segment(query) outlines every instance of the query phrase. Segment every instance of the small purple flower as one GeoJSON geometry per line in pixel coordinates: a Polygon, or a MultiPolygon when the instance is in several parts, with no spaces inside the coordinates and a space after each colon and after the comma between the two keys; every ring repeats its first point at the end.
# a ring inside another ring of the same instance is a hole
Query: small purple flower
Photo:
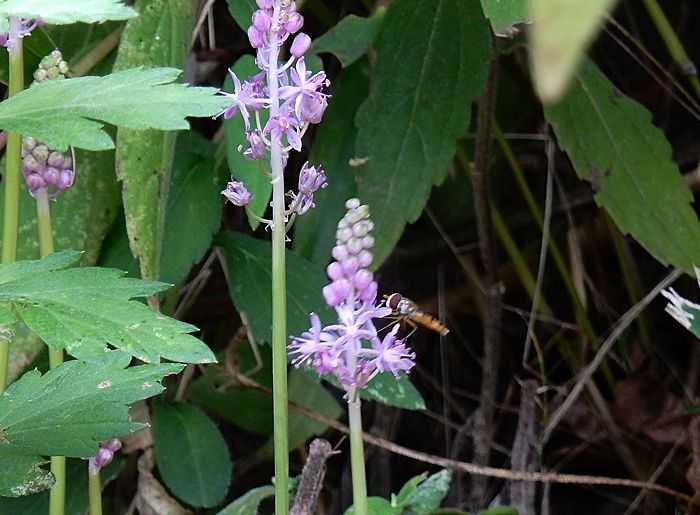
{"type": "Polygon", "coordinates": [[[90,474],[95,475],[103,468],[110,464],[112,461],[116,452],[122,447],[121,441],[117,439],[114,439],[100,444],[97,455],[89,459],[89,470],[90,474]]]}
{"type": "Polygon", "coordinates": [[[10,18],[10,32],[0,34],[0,44],[9,49],[14,45],[17,40],[25,37],[31,34],[31,33],[40,23],[40,21],[36,19],[30,19],[22,18],[18,19],[14,18],[10,18]]]}
{"type": "Polygon", "coordinates": [[[291,147],[297,151],[301,151],[301,138],[298,131],[298,120],[288,108],[282,108],[277,116],[271,117],[265,127],[264,132],[269,133],[275,142],[281,142],[282,136],[286,136],[288,142],[291,147]]]}
{"type": "Polygon", "coordinates": [[[253,196],[242,182],[231,180],[227,185],[226,189],[221,192],[224,197],[234,205],[242,208],[251,202],[253,196]]]}
{"type": "Polygon", "coordinates": [[[290,48],[290,52],[294,57],[301,58],[309,49],[311,45],[311,38],[307,34],[303,33],[298,33],[295,37],[290,48]]]}
{"type": "MultiPolygon", "coordinates": [[[[321,87],[329,85],[324,71],[313,74],[306,69],[305,61],[303,57],[297,60],[296,66],[290,71],[290,77],[293,85],[283,86],[280,90],[280,98],[286,101],[285,105],[293,104],[296,116],[299,120],[303,120],[302,113],[302,101],[316,101],[316,105],[322,105],[322,100],[325,100],[326,95],[320,92],[321,87]]],[[[313,104],[306,106],[307,111],[315,111],[313,104]]]]}
{"type": "Polygon", "coordinates": [[[246,139],[248,146],[243,153],[244,157],[249,160],[259,160],[264,158],[266,147],[263,140],[261,132],[257,129],[252,131],[246,132],[246,139]]]}
{"type": "MultiPolygon", "coordinates": [[[[398,377],[399,373],[408,373],[414,365],[415,354],[407,348],[404,341],[396,337],[399,327],[398,323],[381,339],[373,321],[388,316],[393,311],[382,302],[376,304],[377,286],[372,273],[367,269],[372,261],[371,248],[374,241],[370,235],[373,225],[369,217],[369,210],[356,199],[351,199],[346,204],[348,211],[338,225],[336,246],[332,253],[335,260],[327,268],[328,277],[331,281],[322,291],[327,304],[335,309],[337,316],[337,323],[322,327],[318,316],[311,314],[311,328],[300,336],[292,338],[289,348],[295,367],[307,362],[320,374],[332,374],[348,393],[348,398],[352,398],[358,389],[365,387],[372,378],[380,373],[389,372],[398,377]]],[[[304,178],[303,189],[311,190],[317,184],[312,174],[304,178]]]]}
{"type": "Polygon", "coordinates": [[[225,109],[220,113],[228,120],[240,112],[243,119],[246,130],[250,130],[250,116],[249,111],[255,111],[260,109],[264,105],[265,101],[259,98],[254,86],[246,82],[242,84],[234,72],[229,70],[234,86],[234,93],[222,92],[222,94],[231,100],[231,105],[225,109]]]}

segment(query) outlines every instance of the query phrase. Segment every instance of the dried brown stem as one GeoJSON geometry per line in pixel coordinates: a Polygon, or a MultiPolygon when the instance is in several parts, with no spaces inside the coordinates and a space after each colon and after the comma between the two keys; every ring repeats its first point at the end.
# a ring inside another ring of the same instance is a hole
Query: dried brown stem
{"type": "Polygon", "coordinates": [[[300,483],[289,515],[311,515],[315,513],[314,508],[323,485],[326,472],[326,462],[335,452],[329,442],[323,439],[317,438],[312,441],[309,447],[309,453],[303,469],[300,483]]]}

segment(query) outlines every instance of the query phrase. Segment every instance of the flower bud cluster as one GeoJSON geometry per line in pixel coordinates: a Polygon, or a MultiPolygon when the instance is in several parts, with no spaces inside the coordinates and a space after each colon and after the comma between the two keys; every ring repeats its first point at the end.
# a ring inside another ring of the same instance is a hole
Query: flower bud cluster
{"type": "MultiPolygon", "coordinates": [[[[39,191],[45,189],[52,198],[73,185],[75,177],[74,165],[71,153],[54,150],[49,148],[44,144],[31,137],[24,137],[22,141],[22,163],[23,175],[29,192],[33,196],[39,191]]],[[[49,80],[64,79],[69,68],[60,51],[56,49],[42,59],[38,68],[34,74],[34,84],[49,80]]]]}
{"type": "Polygon", "coordinates": [[[336,244],[332,252],[334,260],[326,269],[330,282],[323,290],[323,295],[328,305],[336,310],[338,318],[337,323],[323,327],[317,314],[310,314],[311,328],[298,337],[293,337],[289,349],[295,367],[307,363],[320,374],[332,374],[351,397],[379,373],[390,372],[397,377],[401,372],[408,373],[414,364],[415,354],[408,349],[403,340],[397,338],[399,324],[395,324],[381,339],[373,321],[391,315],[392,310],[382,302],[376,304],[377,284],[369,267],[373,261],[372,250],[375,241],[371,235],[373,224],[370,218],[368,206],[362,205],[358,199],[351,199],[346,202],[347,213],[338,224],[336,244]]]}
{"type": "MultiPolygon", "coordinates": [[[[300,151],[302,147],[302,138],[309,126],[320,122],[328,104],[328,94],[322,91],[330,85],[324,71],[313,73],[307,69],[304,56],[311,46],[311,38],[300,31],[304,22],[303,16],[299,13],[293,0],[256,0],[259,9],[253,13],[250,26],[247,32],[251,46],[257,50],[256,63],[261,71],[242,81],[230,70],[234,91],[221,93],[229,99],[230,105],[220,113],[227,119],[240,114],[246,130],[246,145],[239,148],[247,160],[263,160],[273,145],[281,146],[282,160],[285,164],[290,150],[300,151]],[[289,49],[290,57],[285,63],[278,63],[280,47],[293,36],[289,49]],[[262,124],[260,114],[261,110],[270,110],[270,116],[266,124],[262,124]],[[271,86],[267,81],[274,81],[275,98],[271,98],[271,86]]],[[[316,174],[312,181],[313,185],[296,194],[290,193],[292,201],[287,214],[303,214],[314,205],[313,194],[325,184],[325,175],[322,169],[307,164],[300,173],[300,180],[307,184],[310,177],[316,174]]]]}
{"type": "Polygon", "coordinates": [[[123,446],[119,439],[113,439],[111,440],[100,444],[97,455],[89,459],[89,473],[95,475],[103,468],[110,464],[112,461],[116,452],[123,446]]]}

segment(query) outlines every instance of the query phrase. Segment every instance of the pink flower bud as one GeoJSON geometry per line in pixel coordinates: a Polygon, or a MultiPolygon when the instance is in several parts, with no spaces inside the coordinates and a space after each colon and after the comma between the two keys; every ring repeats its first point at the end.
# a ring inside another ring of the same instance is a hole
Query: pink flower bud
{"type": "Polygon", "coordinates": [[[290,49],[290,52],[293,56],[298,58],[302,56],[307,52],[311,45],[311,39],[306,33],[300,33],[295,36],[290,49]]]}
{"type": "Polygon", "coordinates": [[[252,18],[252,24],[258,31],[262,33],[266,32],[270,29],[272,21],[270,15],[266,11],[262,10],[258,10],[253,13],[252,18]]]}
{"type": "Polygon", "coordinates": [[[258,49],[264,46],[264,35],[253,26],[249,27],[247,32],[250,44],[254,48],[258,49]]]}
{"type": "Polygon", "coordinates": [[[343,278],[344,274],[342,266],[338,262],[334,261],[327,267],[327,274],[329,278],[333,281],[339,280],[343,278]]]}
{"type": "Polygon", "coordinates": [[[289,15],[288,20],[284,25],[284,29],[291,34],[295,34],[297,32],[302,28],[304,21],[303,16],[296,12],[294,12],[289,15]]]}
{"type": "Polygon", "coordinates": [[[273,0],[256,0],[257,6],[261,9],[272,9],[273,7],[273,0]]]}

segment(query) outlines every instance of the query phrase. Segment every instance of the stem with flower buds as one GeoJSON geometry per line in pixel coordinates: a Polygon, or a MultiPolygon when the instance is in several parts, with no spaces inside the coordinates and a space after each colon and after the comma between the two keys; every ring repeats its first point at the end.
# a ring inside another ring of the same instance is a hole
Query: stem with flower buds
{"type": "MultiPolygon", "coordinates": [[[[43,259],[54,252],[54,248],[51,223],[50,207],[47,189],[43,187],[34,194],[36,199],[40,254],[43,259]]],[[[50,492],[49,515],[64,515],[66,484],[66,458],[62,456],[51,456],[51,471],[55,479],[55,483],[50,492]]],[[[50,368],[54,369],[62,364],[64,359],[63,350],[49,348],[49,360],[50,368]]]]}
{"type": "MultiPolygon", "coordinates": [[[[281,143],[279,139],[271,138],[271,166],[273,191],[272,198],[273,223],[272,230],[272,351],[273,389],[274,445],[275,479],[275,515],[287,515],[289,506],[288,477],[288,416],[287,371],[286,293],[285,242],[286,238],[285,217],[285,191],[281,143]]],[[[267,72],[267,76],[270,98],[270,117],[278,116],[279,112],[279,91],[278,62],[279,48],[275,32],[271,31],[272,36],[270,44],[269,66],[267,72]]],[[[277,24],[278,9],[275,9],[273,24],[277,24]]]]}
{"type": "Polygon", "coordinates": [[[363,444],[363,432],[361,414],[361,401],[357,392],[353,393],[353,399],[348,401],[350,436],[351,469],[353,489],[353,501],[354,515],[367,515],[368,513],[364,449],[363,444]]]}
{"type": "MultiPolygon", "coordinates": [[[[21,164],[21,134],[14,132],[9,132],[7,142],[5,185],[3,237],[2,242],[2,264],[13,263],[16,259],[18,229],[20,180],[21,164]]],[[[18,36],[21,28],[21,20],[15,16],[9,19],[10,27],[10,44],[8,48],[9,62],[9,84],[8,93],[10,97],[16,95],[24,89],[24,72],[22,39],[18,36]]],[[[0,340],[0,393],[4,392],[7,382],[8,374],[10,337],[4,334],[0,340]]]]}

